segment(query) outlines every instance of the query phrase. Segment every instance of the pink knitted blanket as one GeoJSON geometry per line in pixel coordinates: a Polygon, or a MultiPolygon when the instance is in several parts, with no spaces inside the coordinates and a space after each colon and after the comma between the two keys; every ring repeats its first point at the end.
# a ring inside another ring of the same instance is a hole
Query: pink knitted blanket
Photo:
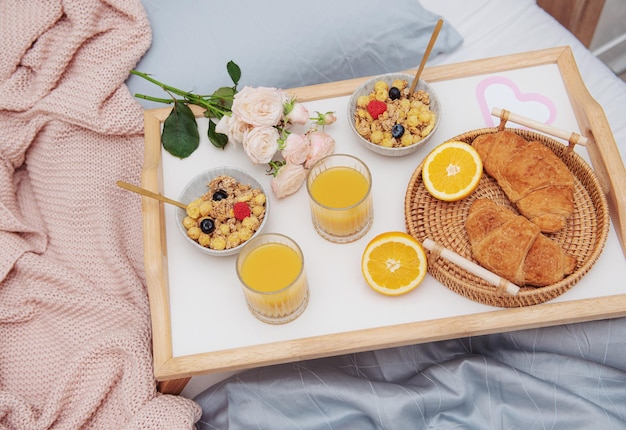
{"type": "Polygon", "coordinates": [[[190,429],[199,417],[199,407],[189,399],[157,394],[152,365],[149,305],[145,286],[140,198],[115,186],[116,179],[139,184],[143,153],[143,122],[141,109],[123,83],[150,44],[152,33],[140,0],[2,0],[0,16],[0,429],[190,429]]]}

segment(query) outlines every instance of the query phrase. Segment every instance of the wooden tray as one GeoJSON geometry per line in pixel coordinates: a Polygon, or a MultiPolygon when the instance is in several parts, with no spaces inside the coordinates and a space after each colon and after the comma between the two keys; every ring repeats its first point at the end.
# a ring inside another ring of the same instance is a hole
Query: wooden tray
{"type": "MultiPolygon", "coordinates": [[[[621,294],[519,308],[508,309],[401,324],[362,329],[211,352],[177,356],[173,356],[166,236],[163,205],[155,200],[143,197],[144,256],[153,332],[154,371],[162,392],[180,392],[189,378],[194,375],[222,372],[319,357],[460,337],[621,316],[626,315],[626,294],[621,294]]],[[[626,200],[626,180],[623,165],[609,126],[601,108],[587,91],[579,75],[571,50],[564,47],[424,69],[423,78],[432,83],[465,77],[494,73],[542,65],[556,65],[561,74],[582,133],[590,139],[588,151],[597,175],[607,193],[613,222],[623,251],[626,237],[626,216],[622,202],[626,200]]],[[[145,156],[142,174],[142,186],[155,192],[163,192],[163,180],[160,138],[161,126],[169,112],[169,108],[145,111],[145,156]]],[[[350,95],[367,77],[291,90],[303,102],[350,95]]],[[[202,116],[202,112],[196,108],[197,117],[202,116]]]]}

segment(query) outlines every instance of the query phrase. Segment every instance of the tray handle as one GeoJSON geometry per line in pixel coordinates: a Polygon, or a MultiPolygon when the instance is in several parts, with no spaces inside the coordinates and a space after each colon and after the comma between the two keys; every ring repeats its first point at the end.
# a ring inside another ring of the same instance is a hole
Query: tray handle
{"type": "Polygon", "coordinates": [[[511,121],[531,128],[536,130],[568,141],[571,149],[576,144],[583,146],[586,146],[588,142],[588,138],[580,135],[574,132],[569,132],[565,130],[516,114],[504,109],[495,107],[491,110],[491,114],[500,118],[501,122],[499,128],[502,129],[507,121],[511,121]]]}

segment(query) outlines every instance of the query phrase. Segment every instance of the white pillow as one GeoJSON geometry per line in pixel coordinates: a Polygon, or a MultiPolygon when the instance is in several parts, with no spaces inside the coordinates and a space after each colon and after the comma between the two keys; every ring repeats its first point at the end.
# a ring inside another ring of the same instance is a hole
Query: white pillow
{"type": "MultiPolygon", "coordinates": [[[[289,88],[404,70],[417,67],[425,50],[438,17],[421,6],[417,0],[318,0],[306,3],[292,0],[232,0],[219,2],[203,0],[143,0],[153,33],[153,44],[135,68],[163,82],[185,90],[203,94],[211,93],[220,86],[233,86],[225,67],[231,59],[242,68],[242,76],[239,87],[245,85],[289,88]]],[[[445,23],[431,55],[452,50],[462,43],[462,37],[449,23],[445,23]]],[[[167,97],[161,89],[136,76],[131,76],[127,82],[131,92],[167,97]]],[[[147,108],[164,106],[159,104],[138,100],[147,108]]]]}

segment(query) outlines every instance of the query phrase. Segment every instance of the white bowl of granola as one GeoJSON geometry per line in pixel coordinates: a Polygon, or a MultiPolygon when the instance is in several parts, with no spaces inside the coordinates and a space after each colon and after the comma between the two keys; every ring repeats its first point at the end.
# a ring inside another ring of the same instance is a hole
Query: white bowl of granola
{"type": "Polygon", "coordinates": [[[180,232],[195,249],[212,256],[228,256],[237,254],[248,241],[262,232],[266,224],[269,213],[269,195],[262,183],[243,170],[233,167],[217,167],[199,173],[183,188],[178,200],[187,205],[187,209],[176,208],[176,221],[180,232]]]}
{"type": "Polygon", "coordinates": [[[414,75],[402,73],[389,73],[373,77],[362,84],[355,90],[348,102],[347,115],[351,128],[360,144],[372,151],[385,156],[403,156],[414,152],[428,142],[436,131],[441,120],[441,105],[435,92],[429,84],[420,79],[413,94],[409,94],[414,75]]]}

